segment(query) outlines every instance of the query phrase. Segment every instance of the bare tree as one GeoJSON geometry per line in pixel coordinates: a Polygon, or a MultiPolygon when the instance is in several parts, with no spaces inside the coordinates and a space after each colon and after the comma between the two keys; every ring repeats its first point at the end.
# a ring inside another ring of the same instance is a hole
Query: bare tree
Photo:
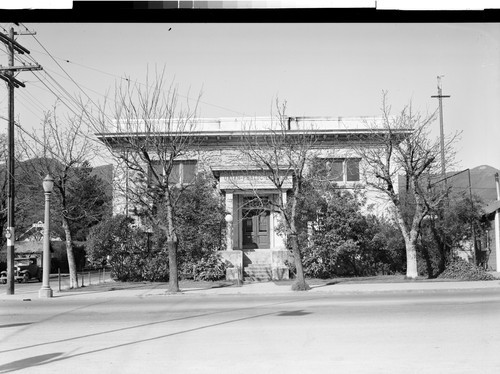
{"type": "Polygon", "coordinates": [[[266,132],[252,131],[251,125],[246,133],[241,151],[246,157],[246,161],[252,168],[256,168],[268,178],[278,193],[277,198],[269,201],[280,215],[288,243],[291,247],[295,264],[297,280],[291,288],[295,290],[308,290],[309,286],[305,280],[302,261],[302,256],[298,236],[301,229],[298,219],[298,203],[304,192],[303,187],[307,165],[317,154],[316,144],[317,140],[312,131],[306,128],[292,130],[286,114],[286,102],[281,103],[276,99],[276,115],[272,117],[272,122],[266,132]]]}
{"type": "Polygon", "coordinates": [[[102,106],[98,120],[90,119],[98,132],[98,137],[107,147],[122,168],[122,177],[115,189],[122,192],[126,213],[130,211],[143,220],[142,224],[165,235],[167,247],[169,268],[169,292],[179,292],[177,261],[177,252],[178,238],[175,223],[175,205],[182,191],[189,186],[192,180],[186,177],[194,167],[193,163],[181,164],[180,160],[194,154],[198,140],[194,133],[196,129],[196,114],[199,97],[192,108],[188,99],[185,106],[179,105],[179,90],[173,85],[165,86],[164,72],[157,75],[151,84],[148,78],[145,85],[130,82],[117,88],[114,100],[113,114],[114,120],[110,121],[106,114],[106,105],[102,106]]]}
{"type": "MultiPolygon", "coordinates": [[[[444,189],[430,195],[427,187],[429,176],[437,174],[440,167],[440,143],[438,139],[430,140],[429,126],[435,119],[435,114],[425,115],[413,111],[411,104],[407,105],[396,115],[391,115],[391,108],[387,102],[387,93],[383,92],[381,124],[370,124],[370,135],[374,141],[374,145],[370,147],[358,146],[356,150],[363,160],[365,176],[367,185],[387,196],[391,207],[390,211],[405,240],[407,265],[407,278],[414,278],[418,277],[417,264],[417,241],[421,228],[422,221],[429,211],[439,205],[447,193],[444,189]],[[405,195],[401,197],[397,189],[398,179],[401,174],[405,179],[405,195]]],[[[455,137],[446,140],[445,145],[446,154],[450,155],[452,145],[455,137]]]]}
{"type": "Polygon", "coordinates": [[[71,191],[74,181],[75,175],[79,173],[82,167],[88,167],[89,163],[96,154],[96,144],[86,135],[86,131],[83,113],[61,120],[57,114],[57,108],[55,105],[53,110],[46,113],[42,125],[42,131],[35,131],[31,134],[20,132],[20,145],[25,162],[20,163],[20,167],[25,169],[23,174],[27,176],[39,190],[44,177],[49,173],[54,179],[54,197],[52,205],[61,221],[61,225],[65,235],[66,248],[70,277],[70,288],[78,288],[77,270],[73,248],[73,240],[72,223],[83,219],[90,213],[96,201],[102,197],[103,192],[88,197],[88,201],[84,204],[78,199],[78,203],[73,203],[74,197],[71,191]],[[84,205],[90,208],[84,210],[84,205]]]}

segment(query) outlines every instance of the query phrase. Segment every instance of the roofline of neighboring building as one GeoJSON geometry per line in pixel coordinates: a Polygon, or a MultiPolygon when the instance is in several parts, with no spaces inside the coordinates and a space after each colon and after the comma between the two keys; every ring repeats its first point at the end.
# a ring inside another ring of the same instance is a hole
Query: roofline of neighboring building
{"type": "Polygon", "coordinates": [[[493,213],[494,213],[500,209],[500,201],[498,200],[494,201],[493,201],[488,204],[483,208],[484,214],[486,216],[490,215],[493,213]]]}

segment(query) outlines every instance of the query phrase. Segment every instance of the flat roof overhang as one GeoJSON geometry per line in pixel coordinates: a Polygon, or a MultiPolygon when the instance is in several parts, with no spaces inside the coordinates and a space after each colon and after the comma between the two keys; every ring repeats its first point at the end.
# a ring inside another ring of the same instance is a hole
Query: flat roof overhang
{"type": "MultiPolygon", "coordinates": [[[[243,141],[247,139],[253,139],[257,141],[263,141],[267,138],[274,136],[280,136],[280,132],[261,131],[250,131],[246,132],[236,131],[173,133],[168,133],[158,132],[154,133],[142,132],[126,132],[100,133],[96,134],[97,138],[113,148],[127,147],[127,143],[145,141],[149,138],[154,137],[161,138],[167,144],[170,139],[185,138],[192,138],[198,147],[236,148],[241,147],[243,141]]],[[[285,135],[297,138],[306,137],[316,142],[313,147],[321,148],[331,146],[339,145],[339,143],[354,143],[359,142],[371,145],[381,144],[383,138],[390,134],[402,140],[413,132],[411,129],[385,130],[362,129],[350,130],[336,130],[287,130],[285,135]]]]}

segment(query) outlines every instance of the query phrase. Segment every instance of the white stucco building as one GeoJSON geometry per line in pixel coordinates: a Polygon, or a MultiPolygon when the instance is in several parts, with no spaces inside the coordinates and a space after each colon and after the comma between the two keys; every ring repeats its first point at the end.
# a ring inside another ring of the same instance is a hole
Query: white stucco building
{"type": "MultiPolygon", "coordinates": [[[[292,186],[292,175],[287,175],[280,190],[271,182],[264,168],[250,164],[240,151],[245,137],[252,136],[266,137],[276,131],[277,123],[270,118],[199,118],[188,133],[176,134],[176,136],[197,137],[196,147],[174,162],[178,183],[188,182],[196,172],[203,169],[212,172],[218,182],[218,189],[225,199],[227,232],[223,254],[237,269],[243,269],[245,275],[263,278],[267,275],[275,277],[288,276],[284,261],[288,256],[284,237],[278,234],[276,227],[281,216],[273,208],[273,204],[266,204],[281,196],[285,199],[292,186]]],[[[376,130],[377,118],[287,117],[285,122],[288,134],[297,135],[306,133],[315,137],[314,152],[317,157],[324,158],[334,172],[333,180],[341,187],[348,188],[359,187],[364,188],[363,161],[354,149],[361,146],[372,147],[377,146],[377,137],[384,132],[383,128],[376,130]]],[[[132,133],[128,127],[116,121],[116,131],[98,134],[98,138],[119,151],[124,138],[132,136],[140,136],[141,131],[137,130],[132,133]]],[[[367,191],[367,206],[371,206],[375,211],[385,212],[388,203],[385,197],[374,191],[367,191]]],[[[114,202],[114,213],[122,213],[132,209],[121,189],[115,189],[114,202]]],[[[118,185],[130,184],[130,174],[126,169],[118,177],[118,185]]],[[[161,136],[161,127],[165,122],[155,120],[155,136],[161,136]]]]}

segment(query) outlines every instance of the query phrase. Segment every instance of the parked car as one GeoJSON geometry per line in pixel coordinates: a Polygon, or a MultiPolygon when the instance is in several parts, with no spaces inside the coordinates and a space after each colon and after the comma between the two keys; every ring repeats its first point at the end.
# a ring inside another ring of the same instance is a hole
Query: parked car
{"type": "MultiPolygon", "coordinates": [[[[37,279],[40,283],[42,280],[42,268],[38,264],[39,258],[35,257],[31,257],[29,258],[18,258],[14,259],[14,280],[20,283],[23,282],[27,282],[32,279],[37,279]]],[[[2,271],[0,274],[0,282],[6,285],[7,281],[7,271],[2,271]]]]}

